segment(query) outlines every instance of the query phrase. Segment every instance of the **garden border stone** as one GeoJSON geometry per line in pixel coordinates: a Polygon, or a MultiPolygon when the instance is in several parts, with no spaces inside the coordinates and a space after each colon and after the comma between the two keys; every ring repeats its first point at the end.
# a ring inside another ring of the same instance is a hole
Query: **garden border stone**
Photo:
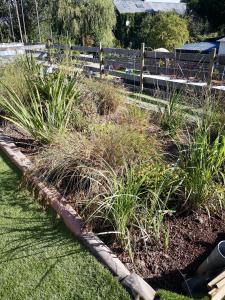
{"type": "Polygon", "coordinates": [[[17,147],[8,136],[0,133],[0,149],[23,175],[28,174],[28,180],[33,186],[38,193],[38,195],[44,198],[47,202],[57,213],[63,220],[68,229],[87,247],[89,251],[109,269],[118,280],[127,290],[133,299],[137,299],[140,298],[146,300],[153,300],[155,296],[155,290],[149,285],[138,275],[130,272],[114,253],[93,233],[82,234],[82,220],[78,213],[72,208],[72,206],[66,203],[66,199],[54,188],[48,186],[33,175],[29,175],[29,173],[32,169],[32,163],[17,147]]]}

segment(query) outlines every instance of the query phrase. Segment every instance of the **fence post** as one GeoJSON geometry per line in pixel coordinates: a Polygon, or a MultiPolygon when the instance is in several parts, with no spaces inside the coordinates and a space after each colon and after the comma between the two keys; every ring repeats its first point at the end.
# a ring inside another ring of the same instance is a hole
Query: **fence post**
{"type": "Polygon", "coordinates": [[[46,47],[47,45],[46,49],[47,47],[48,56],[48,60],[51,64],[51,42],[48,38],[47,43],[46,47]]]}
{"type": "Polygon", "coordinates": [[[103,72],[102,68],[103,64],[103,51],[102,44],[100,41],[99,48],[99,57],[100,71],[100,79],[102,79],[103,72]]]}
{"type": "Polygon", "coordinates": [[[140,93],[142,93],[143,92],[144,82],[143,74],[144,70],[144,61],[145,47],[145,43],[142,43],[141,46],[140,61],[140,66],[141,64],[140,69],[140,93]]]}
{"type": "Polygon", "coordinates": [[[212,79],[213,78],[214,66],[216,54],[216,49],[214,48],[212,52],[211,58],[209,63],[208,74],[208,78],[207,83],[208,87],[211,87],[212,79]]]}

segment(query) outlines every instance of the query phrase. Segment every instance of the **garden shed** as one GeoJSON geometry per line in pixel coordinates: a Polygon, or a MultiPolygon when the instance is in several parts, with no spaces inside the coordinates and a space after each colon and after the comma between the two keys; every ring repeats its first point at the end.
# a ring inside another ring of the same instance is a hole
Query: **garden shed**
{"type": "Polygon", "coordinates": [[[219,44],[218,60],[219,63],[223,65],[225,65],[225,37],[223,38],[218,40],[219,44]]]}
{"type": "Polygon", "coordinates": [[[176,51],[188,53],[205,53],[205,54],[209,53],[214,49],[219,50],[219,42],[217,41],[204,41],[206,42],[192,43],[186,44],[180,48],[177,48],[176,51]]]}
{"type": "Polygon", "coordinates": [[[219,52],[218,55],[225,55],[225,37],[223,38],[218,40],[218,41],[220,44],[219,48],[219,52]]]}

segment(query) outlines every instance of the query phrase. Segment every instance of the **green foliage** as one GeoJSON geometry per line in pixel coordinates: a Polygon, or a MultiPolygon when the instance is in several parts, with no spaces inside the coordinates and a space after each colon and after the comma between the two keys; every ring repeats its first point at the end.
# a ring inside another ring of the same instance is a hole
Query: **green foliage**
{"type": "Polygon", "coordinates": [[[6,93],[6,95],[1,95],[0,102],[0,106],[5,110],[7,114],[4,118],[25,130],[27,132],[34,138],[41,142],[48,143],[53,139],[53,135],[57,132],[63,134],[68,127],[72,114],[73,107],[77,100],[78,96],[77,79],[68,80],[63,73],[59,72],[59,73],[44,76],[40,75],[34,80],[30,80],[30,78],[26,78],[26,83],[29,88],[29,94],[22,98],[15,90],[8,85],[4,85],[6,93]]]}
{"type": "Polygon", "coordinates": [[[104,171],[95,169],[92,175],[90,174],[90,181],[97,182],[102,188],[102,192],[89,200],[81,213],[90,221],[91,220],[98,224],[100,220],[104,220],[105,226],[114,234],[118,241],[134,250],[136,247],[145,245],[146,241],[152,240],[154,238],[159,239],[162,225],[167,206],[167,202],[173,193],[178,189],[179,185],[173,169],[157,161],[152,160],[141,164],[130,166],[124,162],[122,172],[119,174],[106,163],[104,171]]]}
{"type": "MultiPolygon", "coordinates": [[[[39,41],[38,33],[37,18],[35,2],[32,0],[17,1],[18,9],[20,17],[20,20],[23,37],[25,37],[24,27],[26,28],[26,32],[29,39],[29,41],[34,40],[39,41]],[[23,22],[21,2],[23,5],[24,22],[23,22]]],[[[3,24],[6,30],[2,31],[2,36],[0,35],[0,40],[5,40],[5,41],[9,40],[13,41],[13,35],[11,31],[11,23],[9,15],[9,6],[12,15],[12,19],[13,27],[14,32],[16,41],[19,41],[20,39],[19,27],[16,12],[15,5],[15,1],[0,1],[0,7],[1,15],[4,20],[3,24]],[[2,2],[4,5],[4,9],[2,9],[2,2]]],[[[42,41],[45,41],[50,36],[51,20],[50,13],[52,13],[51,9],[51,3],[54,1],[37,0],[38,4],[39,23],[40,23],[42,41]]],[[[0,29],[2,25],[1,23],[0,29]]]]}
{"type": "Polygon", "coordinates": [[[160,123],[161,127],[163,130],[168,132],[172,136],[176,134],[178,129],[182,129],[182,128],[186,122],[186,118],[184,114],[183,114],[179,105],[180,94],[174,94],[169,100],[169,101],[165,108],[163,107],[164,108],[159,107],[160,111],[160,123]]]}
{"type": "Polygon", "coordinates": [[[199,207],[205,204],[210,204],[217,206],[219,203],[223,205],[223,199],[225,191],[223,187],[225,183],[223,165],[225,161],[225,136],[223,131],[218,133],[218,135],[211,141],[211,127],[205,126],[204,123],[198,127],[193,137],[190,138],[188,149],[181,152],[181,168],[183,171],[184,182],[183,182],[185,194],[185,199],[187,199],[189,205],[193,208],[199,207]],[[219,202],[221,199],[222,203],[219,202]]]}
{"type": "Polygon", "coordinates": [[[52,7],[53,11],[53,30],[59,35],[66,37],[66,36],[75,39],[79,39],[80,27],[81,11],[80,7],[76,1],[68,0],[58,0],[55,7],[52,7]]]}
{"type": "Polygon", "coordinates": [[[113,36],[112,31],[116,23],[116,19],[114,5],[112,0],[82,0],[81,5],[81,12],[82,14],[81,19],[80,34],[82,37],[87,39],[88,37],[93,40],[93,44],[98,45],[101,41],[104,46],[111,46],[113,42],[113,36]]]}
{"type": "MultiPolygon", "coordinates": [[[[78,43],[93,44],[98,45],[100,41],[106,46],[112,45],[113,37],[112,31],[116,23],[116,19],[113,1],[109,0],[86,1],[58,0],[51,1],[37,0],[38,12],[41,35],[42,42],[45,42],[49,38],[70,38],[78,43]]],[[[25,26],[29,41],[33,40],[35,41],[39,40],[38,35],[37,16],[35,4],[33,0],[23,0],[23,2],[17,1],[20,16],[22,11],[21,3],[23,3],[23,8],[25,24],[24,25],[22,17],[20,18],[22,33],[25,37],[24,26],[25,26]]],[[[12,35],[9,31],[10,26],[10,20],[7,6],[5,1],[0,1],[1,15],[5,21],[0,24],[0,40],[7,41],[8,37],[12,39],[12,35]]],[[[15,7],[15,1],[8,4],[10,5],[12,13],[13,24],[16,40],[20,40],[20,36],[15,7]]]]}
{"type": "Polygon", "coordinates": [[[213,31],[217,30],[223,27],[224,30],[224,28],[225,22],[224,24],[225,16],[225,2],[220,0],[191,0],[187,1],[189,8],[194,14],[203,18],[207,20],[210,24],[213,31]]]}
{"type": "Polygon", "coordinates": [[[203,18],[190,15],[188,18],[188,27],[190,35],[190,42],[196,42],[203,41],[210,38],[217,38],[218,34],[217,32],[211,32],[211,30],[209,22],[203,18]]]}
{"type": "Polygon", "coordinates": [[[187,42],[189,38],[189,34],[187,26],[187,20],[179,16],[174,12],[167,12],[165,13],[159,13],[155,15],[147,15],[143,20],[141,27],[141,33],[142,41],[145,42],[147,47],[154,48],[152,49],[163,47],[171,51],[187,42]]]}
{"type": "Polygon", "coordinates": [[[115,15],[114,6],[112,0],[90,0],[92,1],[83,0],[79,2],[68,0],[64,1],[58,0],[58,4],[56,10],[57,17],[55,19],[55,23],[54,27],[57,32],[65,36],[68,35],[72,38],[78,41],[88,45],[99,45],[100,40],[105,46],[112,45],[113,37],[112,31],[116,23],[116,19],[115,15]]]}
{"type": "Polygon", "coordinates": [[[132,14],[134,13],[126,14],[119,14],[118,12],[117,17],[117,23],[114,32],[115,32],[115,36],[118,42],[120,47],[124,47],[126,48],[128,47],[136,49],[140,48],[141,43],[140,34],[140,23],[141,25],[143,18],[147,15],[144,13],[138,13],[132,14]]]}
{"type": "MultiPolygon", "coordinates": [[[[160,300],[191,300],[191,299],[193,300],[193,297],[190,297],[192,298],[182,295],[178,294],[165,290],[160,290],[157,292],[157,296],[160,297],[160,300]]],[[[204,296],[206,297],[200,299],[199,297],[198,300],[209,300],[209,297],[208,296],[204,296]]]]}
{"type": "MultiPolygon", "coordinates": [[[[0,23],[0,42],[7,42],[7,40],[10,36],[11,34],[9,24],[9,22],[5,22],[7,21],[5,20],[1,22],[0,23]]],[[[7,2],[3,0],[0,0],[0,18],[8,14],[7,2]]]]}

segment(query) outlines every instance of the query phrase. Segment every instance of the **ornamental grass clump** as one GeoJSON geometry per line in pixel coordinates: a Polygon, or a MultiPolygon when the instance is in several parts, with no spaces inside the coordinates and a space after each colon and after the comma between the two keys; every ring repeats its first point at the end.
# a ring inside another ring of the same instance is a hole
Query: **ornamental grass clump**
{"type": "Polygon", "coordinates": [[[142,164],[137,164],[129,167],[125,161],[121,174],[119,174],[108,165],[107,173],[102,173],[102,180],[99,180],[99,184],[104,183],[104,191],[89,200],[81,213],[89,222],[92,221],[94,227],[99,231],[98,225],[100,221],[114,237],[117,241],[126,246],[132,247],[132,249],[145,246],[150,243],[153,239],[159,239],[160,237],[162,223],[165,215],[168,211],[167,205],[169,200],[173,197],[173,195],[179,188],[179,179],[175,176],[175,170],[167,166],[162,162],[158,161],[150,160],[142,164]]]}
{"type": "Polygon", "coordinates": [[[66,131],[69,126],[74,106],[79,96],[79,89],[77,84],[78,82],[77,78],[68,79],[61,71],[53,74],[44,76],[40,75],[34,79],[26,78],[26,83],[29,88],[29,94],[23,97],[6,84],[1,84],[5,87],[6,94],[0,96],[0,106],[6,111],[6,116],[2,116],[10,122],[21,128],[31,135],[35,139],[42,143],[50,143],[55,133],[58,132],[62,134],[66,131]]]}
{"type": "Polygon", "coordinates": [[[171,98],[169,100],[167,105],[163,109],[159,107],[160,113],[160,125],[163,130],[168,132],[172,136],[176,134],[178,130],[182,129],[187,121],[187,118],[184,113],[182,113],[179,102],[181,98],[179,94],[173,94],[171,98]]]}
{"type": "Polygon", "coordinates": [[[86,95],[86,98],[91,98],[91,102],[92,101],[96,104],[97,110],[100,115],[107,115],[115,113],[120,106],[124,104],[124,94],[120,88],[118,87],[109,82],[105,82],[98,80],[85,80],[83,83],[84,94],[86,95]]]}
{"type": "Polygon", "coordinates": [[[44,152],[40,153],[37,163],[38,175],[56,186],[61,192],[65,193],[84,219],[95,231],[110,235],[124,246],[130,245],[133,249],[145,244],[154,238],[159,240],[163,219],[168,210],[168,205],[180,188],[180,184],[176,168],[165,164],[158,148],[158,155],[155,150],[158,145],[145,138],[145,142],[141,142],[133,132],[126,131],[128,138],[121,141],[121,136],[125,134],[125,130],[120,132],[121,128],[117,125],[108,125],[101,130],[98,128],[92,136],[86,136],[82,133],[74,133],[66,137],[55,140],[54,146],[48,147],[44,152]]]}
{"type": "Polygon", "coordinates": [[[225,185],[224,167],[225,159],[225,134],[224,130],[218,131],[217,136],[211,137],[211,130],[212,124],[207,126],[206,123],[202,123],[196,130],[193,136],[190,136],[188,148],[182,151],[181,154],[180,166],[182,171],[181,173],[184,178],[183,184],[185,197],[185,205],[193,208],[197,208],[202,206],[212,204],[210,205],[217,206],[219,202],[220,204],[224,205],[225,185]]]}
{"type": "Polygon", "coordinates": [[[151,137],[145,132],[138,132],[137,128],[129,124],[123,124],[121,125],[117,124],[110,123],[106,124],[98,124],[93,127],[93,135],[95,138],[95,151],[113,168],[118,169],[122,167],[125,161],[130,166],[142,161],[148,160],[150,157],[157,156],[160,151],[159,145],[155,137],[151,137]]]}

